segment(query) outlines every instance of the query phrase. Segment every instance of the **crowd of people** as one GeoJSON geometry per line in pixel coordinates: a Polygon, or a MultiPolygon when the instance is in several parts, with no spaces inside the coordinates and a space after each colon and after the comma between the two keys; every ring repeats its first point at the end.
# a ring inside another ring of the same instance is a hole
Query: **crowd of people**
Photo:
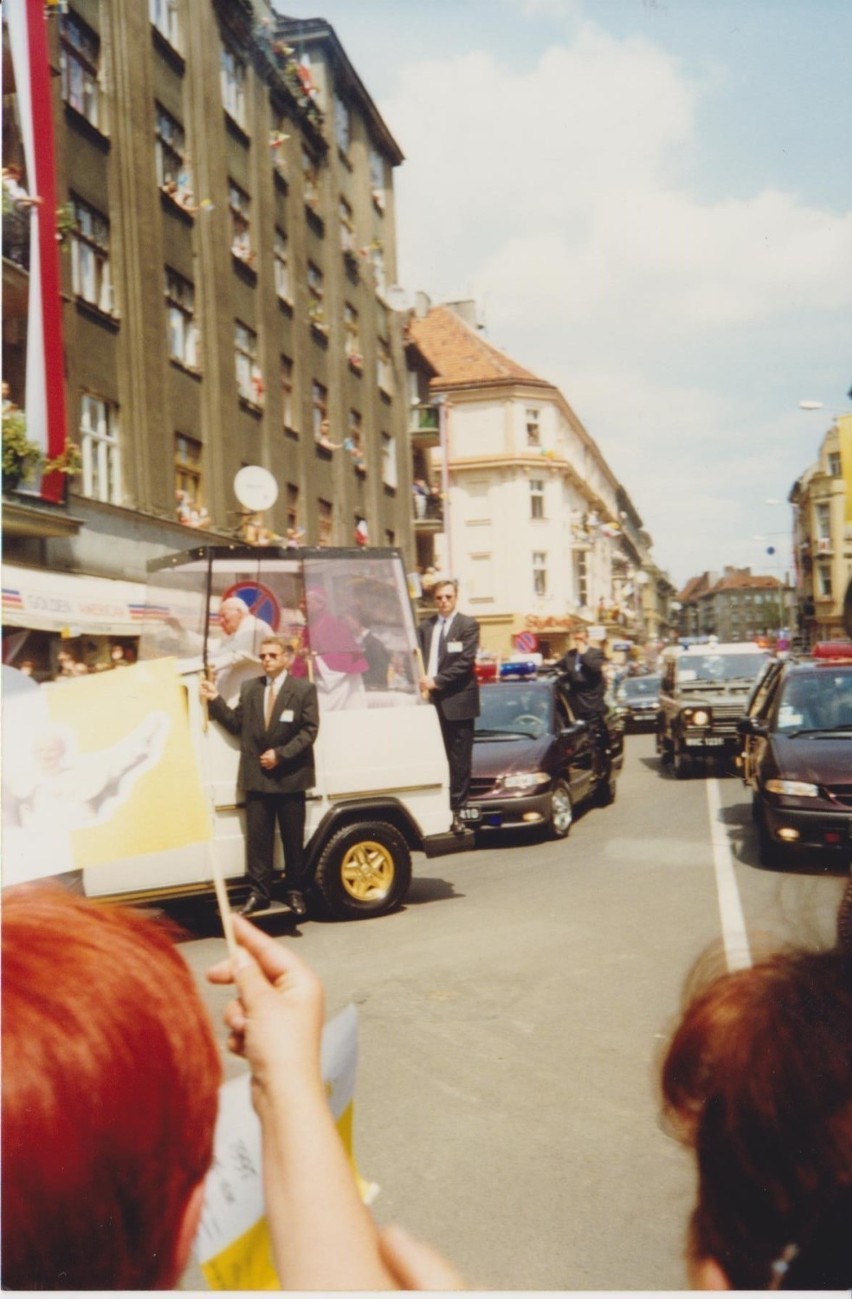
{"type": "MultiPolygon", "coordinates": [[[[167,927],[130,909],[99,905],[48,883],[9,888],[4,896],[2,941],[3,1125],[2,1283],[5,1289],[122,1289],[174,1287],[186,1266],[202,1208],[205,1175],[210,1165],[222,1064],[202,999],[167,927]]],[[[852,954],[841,937],[848,932],[849,889],[835,949],[780,952],[700,984],[694,978],[661,1067],[662,1112],[672,1132],[693,1153],[699,1178],[685,1249],[690,1284],[696,1288],[847,1290],[852,1280],[852,954]]],[[[250,1067],[252,1100],[261,1124],[265,1207],[276,1271],[284,1290],[461,1290],[465,1284],[451,1263],[398,1227],[380,1231],[362,1202],[326,1100],[320,1057],[324,994],[319,979],[291,948],[234,917],[237,956],[214,964],[207,976],[215,985],[234,985],[235,995],[224,1013],[229,1048],[250,1067]]]]}

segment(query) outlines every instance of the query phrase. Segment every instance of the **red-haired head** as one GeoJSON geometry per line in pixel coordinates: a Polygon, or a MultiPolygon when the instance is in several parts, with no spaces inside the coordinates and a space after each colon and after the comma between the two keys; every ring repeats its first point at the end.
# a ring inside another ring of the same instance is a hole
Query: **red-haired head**
{"type": "Polygon", "coordinates": [[[691,1001],[669,1046],[662,1070],[663,1107],[678,1138],[696,1154],[699,1177],[698,1200],[691,1220],[690,1249],[694,1285],[715,1281],[740,1289],[844,1289],[852,1285],[852,957],[837,952],[776,954],[750,968],[721,976],[691,1001]]]}
{"type": "Polygon", "coordinates": [[[173,1286],[184,1265],[200,1209],[202,1181],[211,1161],[221,1065],[211,1025],[187,966],[163,926],[130,910],[98,905],[50,885],[12,888],[3,894],[2,970],[3,1146],[2,1280],[4,1289],[149,1289],[173,1286]]]}

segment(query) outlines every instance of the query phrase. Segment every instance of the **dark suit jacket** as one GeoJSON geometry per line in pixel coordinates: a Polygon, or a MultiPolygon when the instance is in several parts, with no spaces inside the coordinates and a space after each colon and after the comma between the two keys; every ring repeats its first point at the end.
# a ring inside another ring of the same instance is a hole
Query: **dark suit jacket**
{"type": "MultiPolygon", "coordinates": [[[[439,655],[435,680],[437,686],[431,697],[444,718],[449,721],[472,719],[479,715],[480,710],[478,685],[475,674],[475,664],[479,641],[479,626],[475,619],[456,612],[450,622],[445,640],[446,646],[459,642],[462,649],[453,651],[446,648],[439,655]]],[[[430,650],[433,634],[437,634],[438,616],[434,615],[419,630],[424,666],[428,669],[430,650]]]]}
{"type": "Polygon", "coordinates": [[[570,650],[556,663],[556,669],[565,676],[572,702],[579,717],[586,719],[604,714],[606,710],[605,700],[606,682],[603,671],[606,660],[602,650],[589,646],[581,657],[575,649],[570,650]]]}
{"type": "Polygon", "coordinates": [[[313,747],[319,728],[319,717],[316,687],[306,679],[293,677],[289,671],[278,692],[269,728],[264,723],[265,676],[243,683],[237,703],[232,709],[220,695],[209,703],[209,714],[231,733],[240,737],[241,751],[239,779],[244,792],[277,793],[293,793],[311,788],[315,782],[313,747]],[[269,748],[275,749],[279,764],[268,772],[260,765],[259,756],[269,748]],[[291,713],[292,718],[281,716],[291,713]]]}

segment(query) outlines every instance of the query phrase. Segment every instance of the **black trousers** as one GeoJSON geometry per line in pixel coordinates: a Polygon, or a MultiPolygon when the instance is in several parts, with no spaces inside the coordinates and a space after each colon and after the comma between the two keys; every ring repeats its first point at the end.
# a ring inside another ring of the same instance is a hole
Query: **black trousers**
{"type": "Polygon", "coordinates": [[[452,811],[458,810],[466,803],[469,793],[475,723],[474,719],[448,720],[438,711],[444,745],[449,765],[450,783],[450,806],[452,811]]]}
{"type": "Polygon", "coordinates": [[[266,898],[271,897],[273,879],[274,843],[275,827],[277,822],[283,846],[285,870],[284,881],[286,888],[301,891],[304,871],[305,792],[300,792],[271,794],[248,792],[246,796],[246,853],[247,871],[253,887],[266,898]]]}

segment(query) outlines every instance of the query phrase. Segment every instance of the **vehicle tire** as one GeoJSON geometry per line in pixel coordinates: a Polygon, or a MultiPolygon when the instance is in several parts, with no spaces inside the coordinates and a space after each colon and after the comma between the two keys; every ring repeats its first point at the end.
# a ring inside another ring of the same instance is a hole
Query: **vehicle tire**
{"type": "Polygon", "coordinates": [[[332,835],[321,852],[314,876],[314,885],[324,911],[331,919],[354,919],[378,916],[391,910],[401,902],[408,890],[412,876],[410,851],[402,834],[392,825],[380,822],[344,826],[332,835]]]}
{"type": "Polygon", "coordinates": [[[573,805],[569,788],[565,780],[558,780],[552,789],[549,827],[549,836],[557,840],[566,838],[570,832],[573,821],[573,805]]]}
{"type": "Polygon", "coordinates": [[[602,779],[595,792],[595,799],[599,807],[609,806],[615,802],[617,791],[617,773],[611,764],[608,771],[602,779]]]}
{"type": "Polygon", "coordinates": [[[673,757],[673,768],[676,779],[681,780],[691,778],[693,767],[692,757],[686,752],[681,743],[676,742],[674,746],[673,757]]]}
{"type": "Polygon", "coordinates": [[[761,864],[768,869],[777,870],[783,869],[786,864],[785,850],[771,838],[764,813],[758,809],[756,818],[758,841],[758,857],[761,864]]]}

